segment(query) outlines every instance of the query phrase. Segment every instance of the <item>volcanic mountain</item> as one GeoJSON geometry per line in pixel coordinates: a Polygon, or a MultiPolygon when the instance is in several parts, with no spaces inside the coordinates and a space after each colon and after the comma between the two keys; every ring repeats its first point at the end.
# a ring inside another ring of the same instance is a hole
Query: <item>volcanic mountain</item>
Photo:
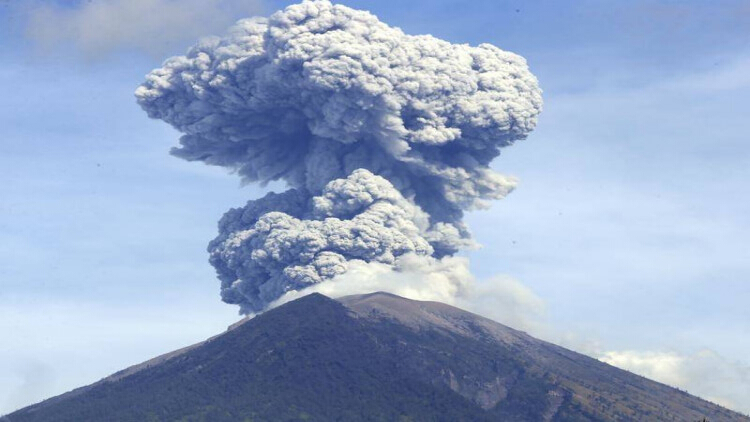
{"type": "Polygon", "coordinates": [[[749,418],[680,391],[541,340],[471,313],[441,303],[409,300],[384,292],[333,299],[314,293],[232,326],[228,331],[206,341],[147,361],[92,384],[7,415],[2,422],[53,421],[298,421],[638,421],[750,421],[749,418]]]}

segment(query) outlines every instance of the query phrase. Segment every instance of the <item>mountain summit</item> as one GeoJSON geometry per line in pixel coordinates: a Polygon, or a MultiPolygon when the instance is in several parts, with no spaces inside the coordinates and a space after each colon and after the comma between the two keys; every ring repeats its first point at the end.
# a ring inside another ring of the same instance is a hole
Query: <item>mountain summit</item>
{"type": "Polygon", "coordinates": [[[128,368],[100,381],[7,415],[2,422],[53,421],[277,421],[281,420],[338,421],[376,420],[383,421],[701,421],[750,421],[749,418],[685,393],[536,338],[471,313],[441,303],[410,300],[384,292],[333,299],[314,293],[231,327],[228,331],[206,341],[128,368]]]}

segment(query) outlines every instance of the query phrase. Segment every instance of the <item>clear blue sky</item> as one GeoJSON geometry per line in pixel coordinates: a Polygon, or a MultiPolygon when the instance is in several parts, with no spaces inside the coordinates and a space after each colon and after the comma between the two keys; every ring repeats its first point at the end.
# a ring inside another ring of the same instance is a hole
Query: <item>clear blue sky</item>
{"type": "MultiPolygon", "coordinates": [[[[750,126],[750,3],[739,1],[416,1],[345,1],[346,5],[373,11],[380,19],[411,34],[428,33],[456,43],[490,43],[525,56],[545,91],[545,107],[537,131],[496,160],[494,168],[520,178],[520,188],[488,210],[471,214],[467,222],[484,248],[468,254],[478,278],[509,275],[533,291],[546,305],[536,334],[750,413],[750,154],[747,143],[750,126]]],[[[265,15],[290,2],[222,0],[181,2],[179,16],[170,0],[95,0],[88,2],[0,1],[0,337],[0,414],[100,378],[123,367],[213,335],[237,319],[236,308],[223,304],[205,249],[223,212],[261,194],[257,186],[240,187],[235,176],[167,155],[179,135],[163,123],[149,120],[134,101],[133,92],[146,73],[168,55],[181,53],[197,35],[213,33],[252,10],[265,15]],[[167,22],[154,11],[142,19],[127,19],[151,6],[178,17],[167,22]]]]}

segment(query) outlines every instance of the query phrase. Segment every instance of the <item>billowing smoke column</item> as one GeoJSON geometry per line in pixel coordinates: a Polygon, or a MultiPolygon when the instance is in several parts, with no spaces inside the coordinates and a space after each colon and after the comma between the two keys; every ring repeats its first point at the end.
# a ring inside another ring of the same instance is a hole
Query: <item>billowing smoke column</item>
{"type": "Polygon", "coordinates": [[[219,236],[209,244],[210,259],[222,283],[222,300],[240,305],[243,313],[259,312],[287,292],[301,290],[346,273],[353,264],[387,265],[397,269],[403,259],[413,263],[415,256],[434,264],[473,242],[461,219],[465,210],[484,206],[486,201],[501,198],[513,189],[514,182],[488,168],[501,149],[524,137],[533,129],[542,106],[541,92],[524,59],[485,43],[477,47],[453,44],[428,36],[410,36],[379,21],[374,15],[321,0],[290,6],[267,19],[255,18],[239,21],[223,38],[203,39],[183,56],[173,57],[151,73],[135,93],[139,103],[150,117],[165,120],[184,134],[172,153],[181,158],[230,168],[248,182],[285,181],[292,189],[249,201],[245,207],[228,211],[219,223],[219,236]]]}

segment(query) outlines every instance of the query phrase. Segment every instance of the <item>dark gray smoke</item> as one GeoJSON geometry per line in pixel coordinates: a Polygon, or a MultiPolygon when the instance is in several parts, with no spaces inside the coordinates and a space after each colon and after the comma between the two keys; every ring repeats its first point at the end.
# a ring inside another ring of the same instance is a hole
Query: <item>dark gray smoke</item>
{"type": "Polygon", "coordinates": [[[249,182],[285,181],[292,189],[248,202],[244,208],[230,210],[221,220],[219,236],[210,243],[211,260],[222,282],[222,299],[247,313],[259,311],[287,292],[303,289],[345,273],[353,261],[398,266],[399,257],[409,255],[437,261],[472,243],[461,218],[465,210],[484,206],[486,201],[501,198],[513,189],[514,182],[488,168],[501,149],[524,137],[533,129],[542,106],[541,92],[524,59],[490,45],[457,45],[428,36],[410,36],[379,21],[369,13],[318,0],[290,6],[267,19],[255,18],[240,21],[222,38],[203,39],[183,56],[169,58],[162,67],[151,72],[136,92],[137,100],[150,117],[166,121],[184,134],[172,154],[188,160],[227,167],[249,182]]]}

